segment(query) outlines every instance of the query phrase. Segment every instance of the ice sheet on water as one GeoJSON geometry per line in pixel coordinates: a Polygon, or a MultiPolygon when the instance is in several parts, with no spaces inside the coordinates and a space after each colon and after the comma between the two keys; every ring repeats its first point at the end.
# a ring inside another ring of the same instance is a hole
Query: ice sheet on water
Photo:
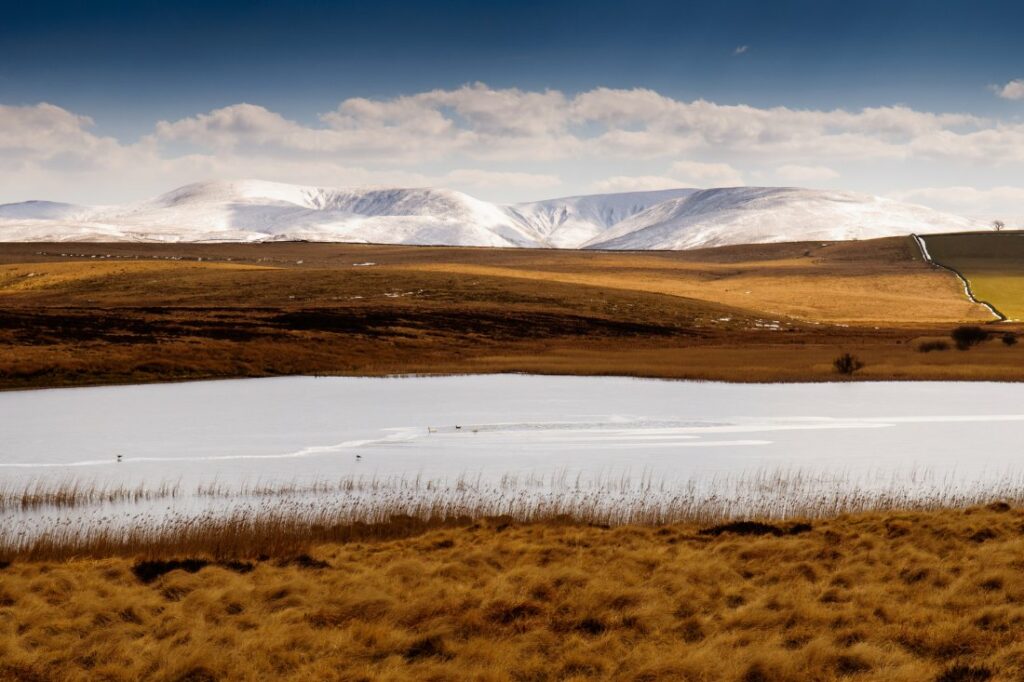
{"type": "Polygon", "coordinates": [[[478,491],[501,482],[562,479],[599,481],[654,480],[669,490],[774,470],[806,472],[833,480],[840,475],[875,486],[905,480],[916,486],[916,472],[925,471],[942,485],[967,480],[1015,480],[1024,428],[1024,414],[1008,413],[1004,406],[1024,404],[1024,385],[987,383],[872,383],[745,385],[602,378],[502,375],[422,378],[289,378],[0,393],[0,486],[10,489],[85,477],[101,486],[156,486],[170,481],[191,495],[201,486],[231,491],[251,486],[316,489],[316,483],[349,480],[437,481],[437,490],[470,479],[478,491]]]}

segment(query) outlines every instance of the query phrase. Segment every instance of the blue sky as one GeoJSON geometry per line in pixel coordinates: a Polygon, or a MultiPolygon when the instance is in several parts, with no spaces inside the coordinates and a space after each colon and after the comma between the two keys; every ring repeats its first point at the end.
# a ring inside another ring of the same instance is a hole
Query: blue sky
{"type": "Polygon", "coordinates": [[[328,184],[447,182],[486,199],[509,200],[631,186],[628,177],[658,183],[732,180],[749,184],[789,184],[786,179],[919,199],[949,186],[974,190],[972,210],[1013,210],[1013,201],[984,204],[977,193],[999,191],[1003,202],[1021,185],[1024,96],[1012,84],[1024,76],[1024,3],[1014,2],[478,2],[96,2],[3,2],[0,26],[0,103],[11,118],[7,133],[61,138],[68,149],[0,138],[0,177],[21,177],[0,190],[0,200],[24,199],[28,193],[80,200],[123,201],[169,188],[192,173],[220,175],[251,168],[270,179],[328,184]],[[548,103],[565,116],[510,106],[500,116],[535,116],[549,123],[516,127],[452,95],[416,105],[396,122],[386,114],[324,122],[344,102],[359,98],[381,105],[435,91],[457,93],[469,84],[476,92],[535,94],[558,92],[564,101],[548,103]],[[877,109],[894,112],[899,121],[818,120],[821,153],[812,138],[779,142],[803,123],[759,120],[780,106],[788,111],[860,113],[877,109]],[[631,93],[650,91],[682,108],[667,107],[658,121],[622,113],[621,102],[581,116],[576,97],[603,89],[629,100],[631,93]],[[744,139],[743,111],[725,110],[736,135],[714,130],[717,112],[681,127],[671,122],[688,116],[685,106],[699,100],[723,107],[748,106],[760,132],[744,139]],[[652,135],[646,148],[629,155],[628,144],[575,144],[655,129],[665,138],[663,155],[652,135]],[[393,135],[398,154],[382,142],[365,149],[334,136],[339,126],[347,131],[393,135]],[[416,123],[417,114],[438,113],[466,135],[416,123]],[[928,122],[927,115],[969,114],[975,119],[928,122]],[[521,150],[532,143],[536,154],[495,153],[506,143],[521,150]],[[172,126],[221,111],[231,118],[172,126]],[[107,154],[112,161],[92,168],[87,154],[107,154]],[[867,136],[865,154],[857,154],[852,136],[867,136]],[[744,140],[756,139],[757,149],[744,151],[744,140]],[[132,163],[149,165],[144,173],[130,171],[132,163]],[[45,102],[68,116],[37,108],[45,102]],[[474,171],[491,180],[470,182],[474,171]],[[231,109],[246,103],[261,111],[231,109]],[[65,129],[78,125],[83,139],[65,129]],[[321,150],[316,140],[333,136],[321,150]]]}

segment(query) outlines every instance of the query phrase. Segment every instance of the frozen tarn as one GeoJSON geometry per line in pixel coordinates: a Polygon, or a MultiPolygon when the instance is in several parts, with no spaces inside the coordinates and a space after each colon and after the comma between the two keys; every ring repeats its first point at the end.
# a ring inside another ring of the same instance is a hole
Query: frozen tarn
{"type": "Polygon", "coordinates": [[[884,491],[893,488],[927,496],[945,490],[1020,481],[1019,444],[1024,438],[1024,415],[1004,407],[1024,404],[1024,385],[1004,383],[864,383],[748,385],[627,379],[512,375],[452,377],[372,378],[279,378],[0,393],[0,493],[77,482],[100,489],[175,489],[182,494],[143,503],[0,513],[0,533],[45,528],[47,523],[117,522],[143,513],[149,518],[239,510],[255,504],[252,491],[293,490],[286,504],[359,506],[387,500],[470,500],[498,505],[523,498],[551,504],[604,502],[652,505],[698,493],[728,506],[731,494],[749,504],[778,504],[779,488],[758,483],[767,472],[797,472],[792,489],[804,495],[846,489],[884,491]]]}
{"type": "Polygon", "coordinates": [[[749,385],[606,378],[487,375],[480,376],[400,378],[283,378],[12,392],[0,393],[0,474],[5,482],[80,474],[83,468],[99,479],[140,482],[179,480],[188,483],[331,478],[351,474],[457,476],[469,471],[499,476],[509,472],[650,470],[667,479],[781,466],[866,469],[914,466],[974,473],[1018,464],[1017,445],[1024,436],[1022,417],[1004,407],[1024,404],[1023,385],[994,383],[860,383],[749,385]]]}

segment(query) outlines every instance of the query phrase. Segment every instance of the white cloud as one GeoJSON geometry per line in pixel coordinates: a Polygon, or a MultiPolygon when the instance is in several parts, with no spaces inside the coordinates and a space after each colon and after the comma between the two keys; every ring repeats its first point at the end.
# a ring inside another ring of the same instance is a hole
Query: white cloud
{"type": "Polygon", "coordinates": [[[740,186],[744,185],[742,174],[736,169],[725,163],[706,163],[694,161],[677,161],[670,166],[669,175],[675,178],[685,186],[711,187],[740,186]]]}
{"type": "Polygon", "coordinates": [[[461,157],[492,160],[554,160],[587,157],[665,158],[695,149],[741,150],[749,154],[808,154],[852,158],[905,158],[916,155],[976,155],[976,148],[999,144],[1024,159],[1024,125],[994,125],[972,115],[919,112],[902,106],[869,108],[856,112],[722,105],[702,100],[688,102],[672,99],[651,90],[598,88],[570,97],[558,91],[533,92],[474,84],[451,90],[438,90],[384,100],[353,98],[343,101],[337,109],[321,116],[321,126],[306,126],[257,105],[239,104],[171,122],[163,121],[156,126],[156,139],[166,142],[185,142],[210,149],[244,149],[299,153],[341,153],[360,158],[389,157],[407,162],[461,157]]]}
{"type": "Polygon", "coordinates": [[[733,51],[733,55],[736,56],[741,55],[745,53],[749,50],[749,45],[741,45],[736,47],[733,51]]]}
{"type": "Polygon", "coordinates": [[[805,184],[825,181],[837,178],[841,175],[838,172],[826,166],[816,165],[784,164],[776,169],[775,175],[786,183],[805,184]]]}
{"type": "Polygon", "coordinates": [[[1014,79],[1002,86],[995,86],[993,88],[999,97],[1010,100],[1019,100],[1024,99],[1024,79],[1014,79]]]}

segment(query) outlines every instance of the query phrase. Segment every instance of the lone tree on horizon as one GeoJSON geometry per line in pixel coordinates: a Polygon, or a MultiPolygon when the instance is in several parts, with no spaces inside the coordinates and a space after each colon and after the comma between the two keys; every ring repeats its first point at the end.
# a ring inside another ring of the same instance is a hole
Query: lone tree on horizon
{"type": "Polygon", "coordinates": [[[1002,231],[1005,227],[1004,221],[996,219],[992,223],[992,228],[996,231],[1002,231]]]}

